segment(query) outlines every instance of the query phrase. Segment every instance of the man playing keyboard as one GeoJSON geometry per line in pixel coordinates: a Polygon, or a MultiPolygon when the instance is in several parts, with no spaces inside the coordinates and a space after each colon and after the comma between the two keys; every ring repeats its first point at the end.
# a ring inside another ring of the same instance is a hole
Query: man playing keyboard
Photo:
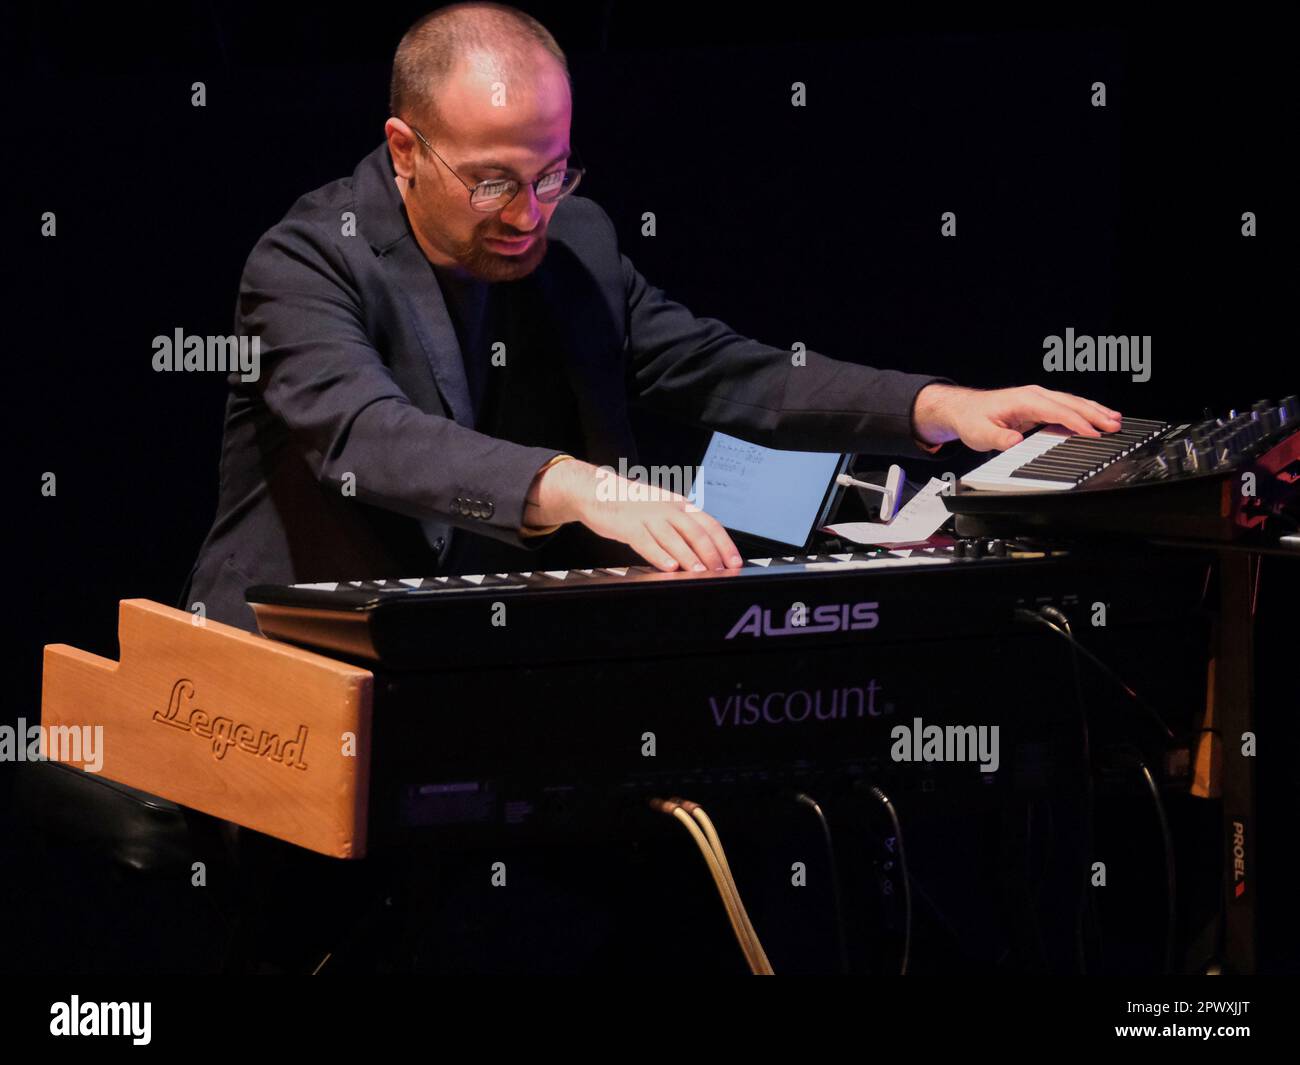
{"type": "Polygon", "coordinates": [[[255,629],[242,593],[248,585],[599,565],[631,550],[660,570],[739,567],[741,556],[721,524],[677,495],[645,501],[631,485],[601,486],[598,467],[637,462],[627,408],[634,401],[693,423],[777,448],[927,456],[956,440],[977,451],[1009,448],[1032,425],[1055,422],[1086,437],[1121,428],[1119,414],[1083,398],[1034,386],[979,392],[930,375],[867,368],[807,351],[805,363],[666,299],[619,250],[614,225],[595,201],[572,194],[582,175],[570,138],[572,103],[566,59],[550,33],[527,15],[498,5],[466,4],[443,9],[408,30],[396,53],[385,141],[345,177],[305,196],[261,238],[246,262],[239,293],[236,332],[261,339],[262,373],[256,382],[232,381],[224,431],[218,512],[183,595],[184,607],[202,602],[210,618],[255,629]]]}

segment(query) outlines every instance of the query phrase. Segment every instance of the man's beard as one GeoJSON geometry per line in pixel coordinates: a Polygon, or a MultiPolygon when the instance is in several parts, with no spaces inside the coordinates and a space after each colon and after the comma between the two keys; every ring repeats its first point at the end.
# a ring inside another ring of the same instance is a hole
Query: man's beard
{"type": "Polygon", "coordinates": [[[467,244],[456,248],[454,256],[461,268],[477,279],[487,282],[500,282],[520,279],[532,273],[540,264],[547,251],[547,235],[543,230],[538,232],[525,252],[517,255],[507,255],[495,250],[486,243],[485,235],[478,234],[467,244]]]}

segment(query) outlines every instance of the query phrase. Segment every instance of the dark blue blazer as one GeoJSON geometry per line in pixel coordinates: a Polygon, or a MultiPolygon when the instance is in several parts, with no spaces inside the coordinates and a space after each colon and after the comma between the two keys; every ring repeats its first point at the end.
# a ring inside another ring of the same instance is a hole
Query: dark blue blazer
{"type": "MultiPolygon", "coordinates": [[[[245,384],[232,374],[224,426],[217,513],[180,600],[182,607],[201,601],[210,618],[256,630],[242,592],[251,585],[437,574],[455,536],[471,534],[536,548],[542,540],[519,537],[525,496],[536,472],[558,450],[520,445],[476,432],[462,355],[434,273],[409,229],[386,142],[365,157],[352,175],[305,195],[259,240],[245,264],[237,303],[236,332],[260,339],[260,377],[245,384]]],[[[613,222],[595,202],[573,194],[558,205],[548,225],[548,254],[528,280],[542,298],[530,301],[557,338],[580,419],[588,462],[617,466],[620,457],[637,462],[627,405],[638,401],[681,419],[777,448],[856,451],[926,457],[913,441],[910,418],[915,394],[935,377],[861,367],[808,352],[806,366],[792,366],[791,352],[742,337],[717,320],[697,317],[647,282],[619,250],[613,222]]]]}

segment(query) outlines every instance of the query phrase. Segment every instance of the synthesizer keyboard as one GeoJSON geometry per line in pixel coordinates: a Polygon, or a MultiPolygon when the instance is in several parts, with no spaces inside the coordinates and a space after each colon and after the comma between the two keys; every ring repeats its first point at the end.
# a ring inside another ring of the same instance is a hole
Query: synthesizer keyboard
{"type": "Polygon", "coordinates": [[[1291,394],[1276,405],[1262,400],[1246,411],[1195,422],[1170,423],[1157,420],[1126,418],[1120,431],[1095,438],[1080,437],[1054,425],[1039,430],[962,477],[956,494],[944,498],[949,510],[957,515],[956,531],[963,536],[1113,532],[1157,538],[1224,542],[1250,539],[1270,517],[1294,501],[1300,457],[1300,399],[1291,394]]]}
{"type": "Polygon", "coordinates": [[[981,490],[1013,492],[1063,491],[1074,488],[1145,445],[1174,437],[1189,426],[1172,427],[1163,422],[1139,419],[1125,419],[1122,430],[1096,438],[1081,437],[1057,426],[1042,428],[961,479],[964,487],[981,490]]]}
{"type": "MultiPolygon", "coordinates": [[[[886,642],[1013,633],[1015,607],[1051,602],[1060,605],[1128,594],[1125,563],[1098,563],[1059,551],[999,539],[962,541],[935,538],[932,546],[910,551],[873,551],[754,559],[731,571],[663,572],[647,566],[253,586],[245,592],[263,635],[396,669],[446,669],[694,654],[726,655],[780,648],[793,650],[840,642],[886,642]]],[[[1171,603],[1183,594],[1171,589],[1171,603]]]]}

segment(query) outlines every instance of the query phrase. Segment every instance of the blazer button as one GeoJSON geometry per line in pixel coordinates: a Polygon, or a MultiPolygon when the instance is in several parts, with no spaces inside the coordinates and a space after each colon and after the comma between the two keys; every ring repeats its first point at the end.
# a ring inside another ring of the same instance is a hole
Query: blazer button
{"type": "Polygon", "coordinates": [[[434,542],[433,547],[436,552],[441,552],[445,543],[444,537],[437,537],[434,542]]]}
{"type": "Polygon", "coordinates": [[[482,516],[485,519],[491,518],[494,512],[494,505],[491,501],[487,501],[482,504],[483,511],[482,516]]]}

